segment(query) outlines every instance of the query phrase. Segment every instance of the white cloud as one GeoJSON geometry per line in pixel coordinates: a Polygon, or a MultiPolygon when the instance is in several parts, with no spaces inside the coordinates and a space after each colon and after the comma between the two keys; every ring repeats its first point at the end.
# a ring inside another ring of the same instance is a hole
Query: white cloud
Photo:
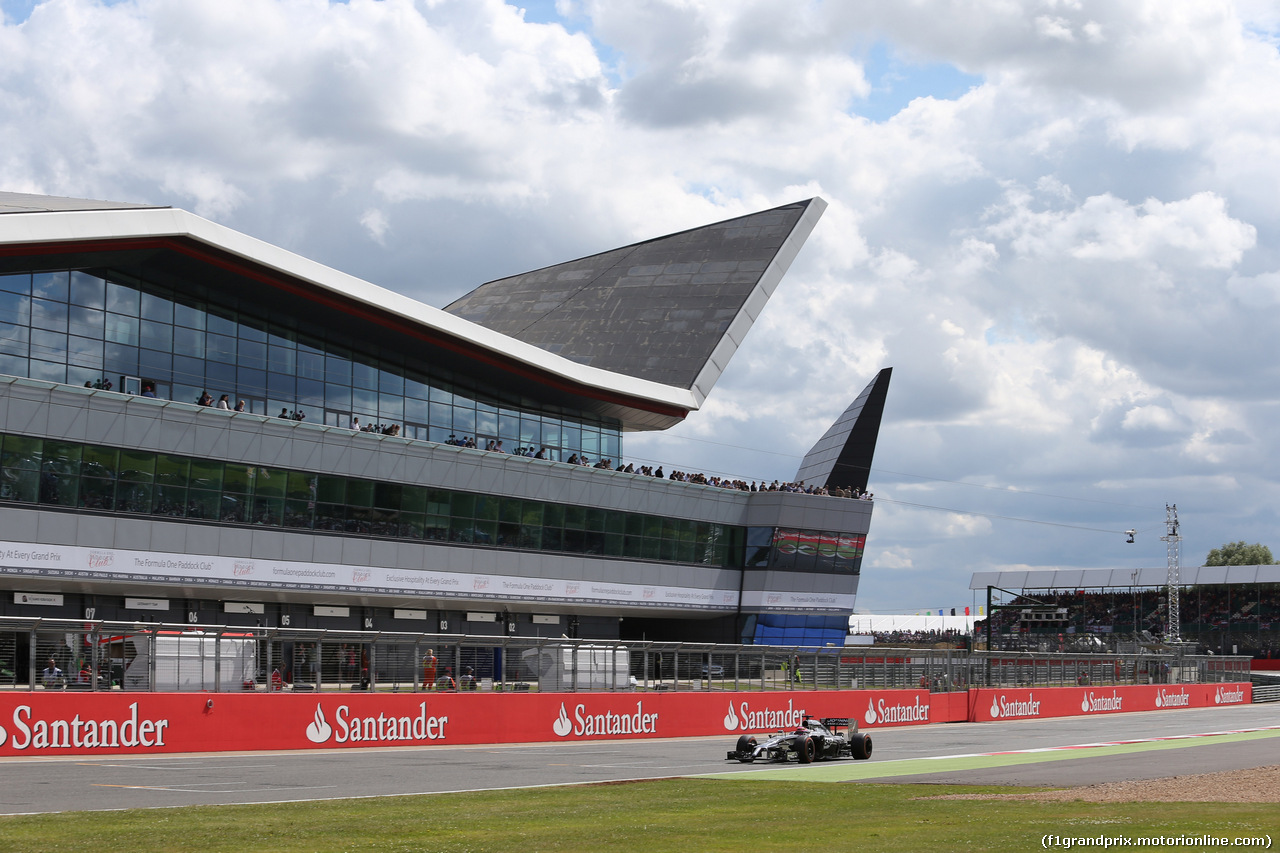
{"type": "Polygon", "coordinates": [[[45,0],[26,21],[0,24],[0,186],[24,191],[173,204],[439,306],[483,281],[817,194],[829,201],[828,211],[702,411],[665,435],[627,437],[626,451],[684,469],[789,480],[803,454],[881,366],[895,367],[871,488],[944,510],[876,506],[859,605],[918,608],[919,578],[956,606],[967,604],[969,573],[1003,565],[1100,567],[1160,563],[1163,552],[1118,546],[1110,532],[1161,520],[1166,499],[1185,507],[1188,561],[1227,540],[1266,540],[1275,528],[1280,435],[1271,427],[1280,372],[1272,352],[1280,314],[1280,221],[1274,201],[1280,150],[1280,25],[1273,4],[1194,0],[869,3],[559,0],[572,26],[531,23],[499,0],[226,0],[222,2],[45,0]],[[877,42],[900,56],[979,75],[983,82],[956,99],[925,93],[886,121],[867,121],[849,108],[870,93],[865,68],[877,42]]]}
{"type": "Polygon", "coordinates": [[[990,520],[979,516],[948,513],[941,527],[941,532],[948,537],[965,537],[986,535],[991,532],[992,525],[990,520]]]}
{"type": "Polygon", "coordinates": [[[1244,307],[1259,308],[1268,308],[1280,305],[1280,272],[1270,272],[1252,276],[1231,276],[1227,282],[1227,292],[1240,302],[1244,307]]]}
{"type": "Polygon", "coordinates": [[[1046,39],[1061,41],[1070,43],[1076,40],[1070,22],[1060,17],[1041,16],[1036,17],[1034,23],[1037,34],[1046,39]]]}
{"type": "Polygon", "coordinates": [[[385,245],[385,238],[390,225],[386,216],[381,210],[374,208],[369,208],[361,215],[360,222],[366,229],[372,239],[380,245],[385,245]]]}
{"type": "Polygon", "coordinates": [[[1186,429],[1187,423],[1169,408],[1162,406],[1146,405],[1133,408],[1125,413],[1121,421],[1121,428],[1129,430],[1147,430],[1172,431],[1186,429]]]}
{"type": "Polygon", "coordinates": [[[894,570],[908,570],[913,568],[912,559],[907,551],[894,548],[887,548],[877,552],[873,560],[869,562],[869,567],[877,569],[894,570]]]}
{"type": "Polygon", "coordinates": [[[1088,198],[1078,207],[1065,211],[1031,209],[1028,196],[1011,192],[1003,219],[988,227],[988,233],[1007,241],[1017,253],[1048,259],[1063,256],[1085,260],[1114,261],[1135,261],[1158,264],[1171,252],[1178,253],[1195,265],[1223,269],[1233,267],[1256,242],[1256,229],[1227,215],[1225,200],[1207,190],[1182,200],[1165,203],[1151,198],[1136,206],[1107,194],[1088,198]]]}

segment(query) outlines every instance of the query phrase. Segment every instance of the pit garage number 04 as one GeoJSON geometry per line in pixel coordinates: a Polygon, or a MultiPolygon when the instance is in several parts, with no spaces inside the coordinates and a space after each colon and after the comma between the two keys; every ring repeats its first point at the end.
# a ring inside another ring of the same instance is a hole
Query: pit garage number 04
{"type": "Polygon", "coordinates": [[[790,732],[782,732],[759,739],[753,735],[742,734],[738,739],[735,749],[727,753],[727,759],[747,763],[756,761],[787,762],[794,755],[801,764],[847,756],[856,759],[870,759],[872,751],[871,736],[857,732],[857,721],[846,718],[814,718],[806,715],[801,726],[790,732]],[[839,732],[840,727],[845,729],[844,733],[839,732]]]}

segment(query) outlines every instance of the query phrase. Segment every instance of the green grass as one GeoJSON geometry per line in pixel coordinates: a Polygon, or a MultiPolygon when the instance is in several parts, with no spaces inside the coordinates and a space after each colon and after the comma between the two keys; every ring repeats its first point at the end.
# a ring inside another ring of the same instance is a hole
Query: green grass
{"type": "Polygon", "coordinates": [[[859,784],[774,783],[697,779],[292,804],[93,812],[0,818],[0,851],[95,851],[199,851],[203,853],[262,851],[546,851],[770,851],[1027,851],[1040,848],[1042,835],[1087,836],[1217,835],[1230,837],[1267,834],[1280,842],[1280,810],[1273,804],[1136,803],[1129,804],[1051,803],[921,799],[941,793],[1009,792],[1001,788],[859,784]]]}

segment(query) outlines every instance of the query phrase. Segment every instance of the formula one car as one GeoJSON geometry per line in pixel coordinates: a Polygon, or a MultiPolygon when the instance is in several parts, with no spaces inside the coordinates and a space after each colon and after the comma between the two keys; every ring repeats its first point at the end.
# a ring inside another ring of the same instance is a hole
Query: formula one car
{"type": "Polygon", "coordinates": [[[806,715],[801,726],[793,731],[773,734],[759,741],[755,735],[741,734],[734,750],[727,753],[727,760],[736,760],[742,763],[750,763],[757,761],[787,762],[793,753],[801,764],[847,756],[857,759],[869,759],[872,752],[871,736],[859,733],[857,721],[846,718],[828,718],[816,719],[806,715]],[[842,727],[846,729],[843,734],[835,730],[842,727]]]}

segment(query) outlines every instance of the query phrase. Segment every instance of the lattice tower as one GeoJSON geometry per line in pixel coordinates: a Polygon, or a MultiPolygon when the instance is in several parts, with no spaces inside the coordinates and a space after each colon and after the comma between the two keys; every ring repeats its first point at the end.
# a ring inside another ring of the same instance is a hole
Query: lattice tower
{"type": "Polygon", "coordinates": [[[1167,627],[1165,639],[1166,643],[1181,643],[1180,626],[1180,545],[1181,539],[1176,504],[1166,504],[1166,522],[1167,534],[1161,539],[1167,543],[1167,627]]]}

